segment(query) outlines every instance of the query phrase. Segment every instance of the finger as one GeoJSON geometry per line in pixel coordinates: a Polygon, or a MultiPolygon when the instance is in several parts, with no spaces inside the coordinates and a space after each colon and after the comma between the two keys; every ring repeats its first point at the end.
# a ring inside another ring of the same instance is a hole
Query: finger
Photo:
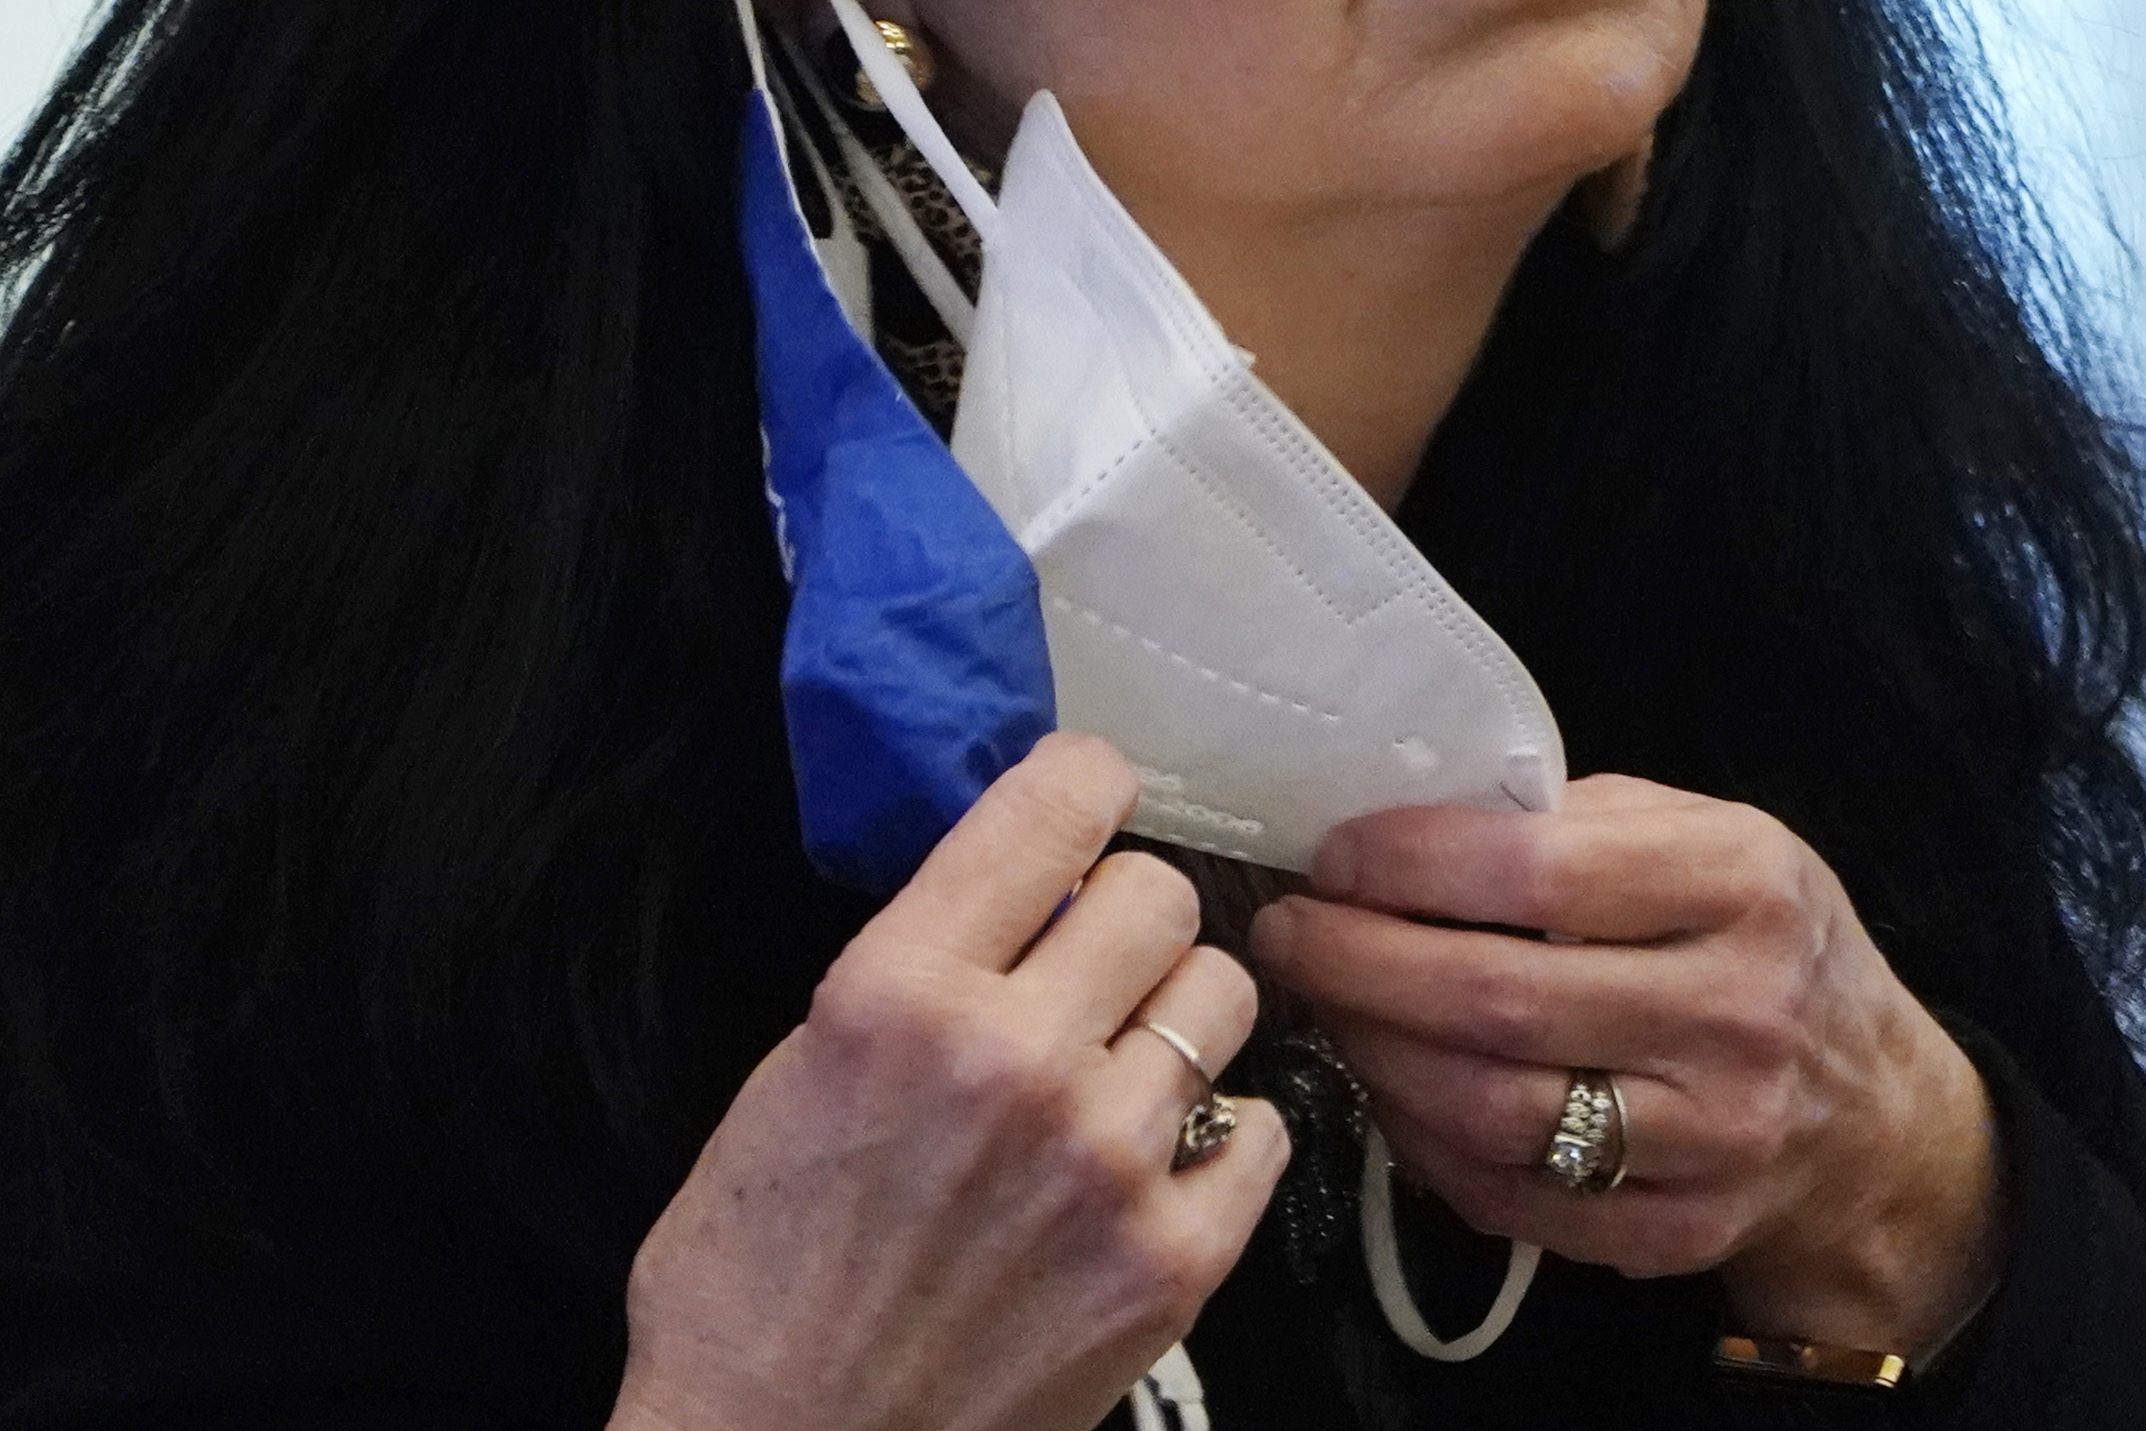
{"type": "Polygon", "coordinates": [[[1010,979],[1082,1043],[1103,1042],[1123,1026],[1129,1014],[1184,957],[1199,932],[1200,914],[1198,895],[1186,877],[1162,861],[1145,853],[1121,853],[1107,858],[1085,879],[1072,903],[1015,968],[1010,979]]]}
{"type": "Polygon", "coordinates": [[[1238,1125],[1227,1144],[1207,1160],[1159,1179],[1151,1207],[1165,1229],[1167,1242],[1186,1248],[1192,1269],[1206,1284],[1200,1295],[1210,1292],[1237,1262],[1265,1210],[1290,1156],[1290,1139],[1278,1111],[1264,1099],[1240,1098],[1233,1100],[1238,1125]]]}
{"type": "MultiPolygon", "coordinates": [[[[1432,1046],[1374,1022],[1328,1022],[1323,1025],[1348,1065],[1370,1091],[1382,1121],[1405,1120],[1419,1137],[1480,1163],[1532,1170],[1541,1167],[1562,1119],[1573,1070],[1525,1065],[1432,1046]]],[[[1689,1178],[1719,1170],[1715,1149],[1698,1146],[1687,1136],[1688,1112],[1685,1095],[1657,1081],[1634,1074],[1612,1072],[1624,1101],[1624,1115],[1611,1130],[1610,1161],[1622,1161],[1630,1176],[1648,1180],[1689,1178]]]]}
{"type": "Polygon", "coordinates": [[[1239,1052],[1250,1033],[1257,1013],[1257,989],[1250,975],[1234,958],[1216,948],[1201,946],[1190,950],[1131,1018],[1112,1044],[1110,1061],[1096,1075],[1094,1096],[1118,1117],[1132,1119],[1141,1147],[1153,1148],[1166,1166],[1185,1113],[1208,1093],[1210,1084],[1239,1052]],[[1157,1024],[1184,1038],[1200,1056],[1198,1069],[1166,1039],[1144,1025],[1157,1024]]]}
{"type": "Polygon", "coordinates": [[[1645,942],[1727,925],[1769,891],[1800,892],[1813,857],[1777,822],[1748,808],[1668,791],[1647,799],[1627,790],[1622,795],[1585,797],[1556,814],[1414,808],[1377,813],[1341,826],[1322,844],[1312,872],[1319,892],[1352,903],[1420,916],[1553,932],[1590,941],[1645,942]]]}
{"type": "Polygon", "coordinates": [[[1277,980],[1328,1009],[1389,1022],[1431,1042],[1515,1062],[1548,1066],[1622,1068],[1654,1076],[1670,1065],[1735,1045],[1750,1033],[1736,1008],[1769,1008],[1761,997],[1768,971],[1693,949],[1637,950],[1616,946],[1555,944],[1481,931],[1434,928],[1382,913],[1292,895],[1269,906],[1255,920],[1250,947],[1254,960],[1277,980]]]}
{"type": "Polygon", "coordinates": [[[1098,737],[1060,733],[1045,737],[1028,757],[993,784],[932,853],[905,889],[872,921],[850,948],[866,957],[937,958],[1002,970],[1011,968],[1130,813],[1138,796],[1138,781],[1123,757],[1098,737]]]}

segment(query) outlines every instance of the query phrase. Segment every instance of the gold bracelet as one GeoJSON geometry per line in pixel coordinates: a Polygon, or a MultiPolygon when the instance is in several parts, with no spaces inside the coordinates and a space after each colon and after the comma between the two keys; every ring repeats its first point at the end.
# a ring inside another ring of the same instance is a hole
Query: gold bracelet
{"type": "Polygon", "coordinates": [[[1724,1370],[1782,1380],[1818,1382],[1830,1385],[1888,1391],[1898,1389],[1907,1370],[1907,1360],[1898,1354],[1837,1347],[1805,1342],[1724,1336],[1716,1342],[1714,1363],[1724,1370]]]}

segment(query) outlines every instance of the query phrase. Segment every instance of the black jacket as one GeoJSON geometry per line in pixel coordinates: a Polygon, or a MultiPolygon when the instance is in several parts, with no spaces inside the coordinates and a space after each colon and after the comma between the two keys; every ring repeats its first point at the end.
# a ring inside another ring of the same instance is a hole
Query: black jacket
{"type": "MultiPolygon", "coordinates": [[[[2146,1218],[2138,1192],[2120,1179],[1990,1037],[1955,1020],[1953,1028],[1984,1074],[2003,1129],[2014,1232],[2006,1270],[1994,1300],[1936,1367],[1897,1392],[1841,1391],[1716,1372],[1710,1350],[1723,1325],[1712,1282],[1706,1277],[1642,1283],[1548,1258],[1515,1323],[1502,1340],[1474,1364],[1448,1367],[1416,1359],[1387,1334],[1360,1273],[1345,1267],[1328,1287],[1310,1290],[1294,1282],[1272,1235],[1263,1236],[1187,1343],[1203,1377],[1214,1426],[1232,1431],[1359,1426],[1371,1431],[1423,1428],[1791,1428],[2112,1428],[2146,1426],[2146,1218]],[[1370,1405],[1341,1412],[1343,1367],[1353,1367],[1370,1405]]],[[[1417,1292],[1452,1334],[1478,1318],[1502,1269],[1503,1249],[1435,1224],[1419,1230],[1417,1292]]],[[[2108,1071],[2137,1138],[2146,1106],[2130,1069],[2113,1063],[2108,1071]]]]}
{"type": "MultiPolygon", "coordinates": [[[[2084,981],[2019,996],[2052,1043],[2024,1052],[2073,1072],[2064,1088],[2039,1087],[2024,1058],[1969,1021],[1953,1025],[1986,1077],[2001,1118],[2014,1223],[2009,1265],[1996,1298],[1934,1377],[1897,1395],[1838,1395],[1724,1379],[1709,1364],[1720,1311],[1708,1278],[1639,1282],[1549,1258],[1513,1329],[1479,1362],[1451,1368],[1418,1361],[1388,1336],[1366,1290],[1352,1239],[1344,1239],[1315,1286],[1298,1281],[1270,1224],[1189,1338],[1217,1431],[1303,1431],[1307,1428],[1795,1427],[2111,1428],[2146,1424],[2146,1217],[2137,1173],[2146,1142],[2146,1095],[2103,1006],[2084,981]]],[[[46,1274],[54,1248],[12,1248],[0,1308],[0,1427],[8,1431],[144,1427],[385,1428],[595,1427],[607,1414],[624,1352],[623,1251],[594,1273],[535,1235],[451,1156],[426,1167],[383,1154],[368,1171],[310,1165],[303,1147],[278,1154],[287,1176],[260,1207],[261,1233],[202,1230],[159,1211],[154,1188],[124,1187],[96,1205],[125,1209],[83,1225],[68,1275],[46,1274]]],[[[1408,1219],[1427,1315],[1455,1332],[1476,1319],[1502,1266],[1502,1252],[1420,1209],[1408,1219]]],[[[807,968],[748,1026],[767,1031],[789,1016],[811,979],[807,968]]],[[[4,1185],[19,1202],[42,1184],[18,1164],[4,1185]]],[[[86,1167],[69,1175],[124,1184],[124,1171],[86,1167]]],[[[1985,1022],[2019,1019],[2015,1009],[1974,1011],[1985,1022]]]]}

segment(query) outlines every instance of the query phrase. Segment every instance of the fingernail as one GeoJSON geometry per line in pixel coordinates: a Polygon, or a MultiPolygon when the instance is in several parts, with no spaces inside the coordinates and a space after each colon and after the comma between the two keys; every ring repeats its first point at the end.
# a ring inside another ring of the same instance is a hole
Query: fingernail
{"type": "Polygon", "coordinates": [[[1328,835],[1315,854],[1311,875],[1314,887],[1323,894],[1346,896],[1354,892],[1356,886],[1360,857],[1359,843],[1354,833],[1345,827],[1328,835]]]}
{"type": "Polygon", "coordinates": [[[1248,932],[1247,953],[1256,962],[1272,971],[1275,966],[1285,961],[1296,918],[1291,900],[1286,897],[1261,908],[1256,914],[1248,932]]]}
{"type": "Polygon", "coordinates": [[[1279,1136],[1272,1140],[1272,1146],[1269,1151],[1268,1175],[1277,1178],[1286,1170],[1293,1157],[1294,1149],[1293,1140],[1286,1123],[1278,1118],[1276,1122],[1280,1124],[1279,1136]]]}

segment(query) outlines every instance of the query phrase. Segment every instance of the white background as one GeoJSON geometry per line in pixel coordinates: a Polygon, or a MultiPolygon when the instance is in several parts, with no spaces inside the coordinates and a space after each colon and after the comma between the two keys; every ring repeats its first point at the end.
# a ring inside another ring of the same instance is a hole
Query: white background
{"type": "MultiPolygon", "coordinates": [[[[2133,394],[2146,394],[2146,286],[2138,282],[2139,263],[2125,248],[2146,251],[2146,5],[2139,0],[1960,0],[1979,22],[1993,64],[2005,85],[2030,184],[2044,199],[2122,351],[2130,356],[2133,394]]],[[[75,41],[96,0],[0,0],[0,142],[12,138],[75,41]]],[[[2125,404],[2146,417],[2146,395],[2125,404]]],[[[294,0],[298,3],[368,3],[364,0],[294,0]]]]}
{"type": "Polygon", "coordinates": [[[11,141],[70,49],[92,7],[88,0],[0,0],[0,135],[11,141]]]}

